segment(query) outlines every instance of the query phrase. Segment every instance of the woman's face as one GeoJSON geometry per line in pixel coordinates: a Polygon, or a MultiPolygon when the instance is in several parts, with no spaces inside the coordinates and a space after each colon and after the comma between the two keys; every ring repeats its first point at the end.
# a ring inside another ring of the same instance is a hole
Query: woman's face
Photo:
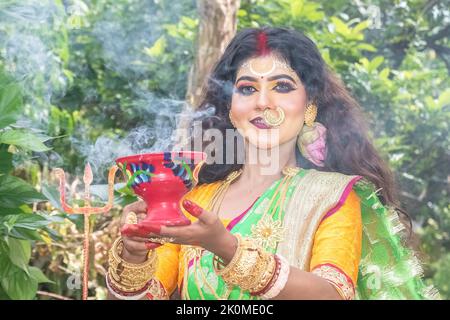
{"type": "Polygon", "coordinates": [[[241,135],[250,143],[258,148],[269,149],[283,144],[296,138],[303,126],[307,98],[305,89],[297,75],[285,62],[274,55],[270,55],[262,57],[252,58],[246,61],[238,70],[231,103],[231,118],[241,135]],[[276,112],[277,106],[284,111],[285,119],[279,126],[268,126],[263,117],[264,110],[269,109],[271,114],[276,119],[280,114],[276,112]]]}

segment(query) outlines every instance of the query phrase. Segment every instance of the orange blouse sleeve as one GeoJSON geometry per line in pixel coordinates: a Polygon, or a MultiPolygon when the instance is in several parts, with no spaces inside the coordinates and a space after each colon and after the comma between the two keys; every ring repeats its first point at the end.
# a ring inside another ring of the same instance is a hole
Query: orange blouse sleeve
{"type": "Polygon", "coordinates": [[[362,238],[362,222],[361,215],[360,200],[355,191],[351,191],[341,208],[333,214],[325,218],[321,223],[315,234],[310,267],[311,272],[325,279],[332,284],[344,299],[353,299],[355,295],[355,290],[358,274],[358,268],[361,256],[362,238]]]}

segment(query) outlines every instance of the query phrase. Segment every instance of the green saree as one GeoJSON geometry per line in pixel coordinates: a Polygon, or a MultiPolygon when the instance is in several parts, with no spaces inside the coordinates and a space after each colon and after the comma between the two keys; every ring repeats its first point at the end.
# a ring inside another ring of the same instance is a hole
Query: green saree
{"type": "MultiPolygon", "coordinates": [[[[420,264],[413,251],[403,244],[401,233],[403,226],[399,221],[397,212],[382,205],[372,185],[356,176],[349,176],[338,173],[299,169],[288,179],[281,179],[273,183],[244,216],[233,227],[230,232],[253,240],[270,252],[280,254],[286,258],[292,266],[308,272],[314,234],[325,215],[343,201],[350,190],[355,190],[361,201],[361,211],[363,227],[362,252],[356,289],[355,299],[438,299],[438,292],[431,286],[426,286],[421,276],[422,272],[420,264]],[[267,228],[271,230],[269,238],[262,235],[267,228]]],[[[189,246],[185,255],[184,278],[181,293],[182,299],[223,299],[242,300],[259,299],[242,290],[238,287],[228,287],[220,277],[216,276],[213,264],[213,253],[189,246]]]]}

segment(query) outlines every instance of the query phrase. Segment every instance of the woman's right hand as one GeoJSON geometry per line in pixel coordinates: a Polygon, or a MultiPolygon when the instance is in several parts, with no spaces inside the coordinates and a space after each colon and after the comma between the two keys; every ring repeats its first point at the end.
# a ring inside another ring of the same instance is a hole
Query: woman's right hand
{"type": "MultiPolygon", "coordinates": [[[[149,239],[141,237],[133,236],[123,236],[123,242],[124,246],[122,254],[122,258],[126,261],[130,263],[143,263],[147,258],[149,250],[155,249],[161,245],[159,244],[150,242],[149,239]]],[[[141,200],[130,204],[124,207],[120,223],[120,229],[127,223],[127,216],[131,213],[136,213],[137,221],[139,222],[145,218],[147,209],[146,203],[141,200]]]]}

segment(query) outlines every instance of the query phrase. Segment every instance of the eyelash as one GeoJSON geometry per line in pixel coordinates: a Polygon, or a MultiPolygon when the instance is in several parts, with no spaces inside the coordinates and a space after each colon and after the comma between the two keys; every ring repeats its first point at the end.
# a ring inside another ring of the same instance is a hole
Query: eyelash
{"type": "MultiPolygon", "coordinates": [[[[249,85],[240,85],[242,86],[238,86],[237,90],[240,94],[248,96],[255,92],[256,92],[256,90],[253,86],[249,85]],[[249,93],[250,92],[246,92],[246,89],[251,89],[249,88],[253,89],[253,91],[249,93]]],[[[295,89],[289,82],[283,81],[279,81],[273,89],[277,88],[277,87],[282,86],[285,88],[277,91],[279,92],[282,93],[288,93],[293,90],[295,90],[295,89]]]]}
{"type": "Polygon", "coordinates": [[[289,82],[283,81],[279,81],[275,87],[275,88],[279,86],[283,86],[285,87],[284,91],[280,91],[280,92],[285,93],[287,93],[293,90],[295,90],[295,89],[289,82]]]}

